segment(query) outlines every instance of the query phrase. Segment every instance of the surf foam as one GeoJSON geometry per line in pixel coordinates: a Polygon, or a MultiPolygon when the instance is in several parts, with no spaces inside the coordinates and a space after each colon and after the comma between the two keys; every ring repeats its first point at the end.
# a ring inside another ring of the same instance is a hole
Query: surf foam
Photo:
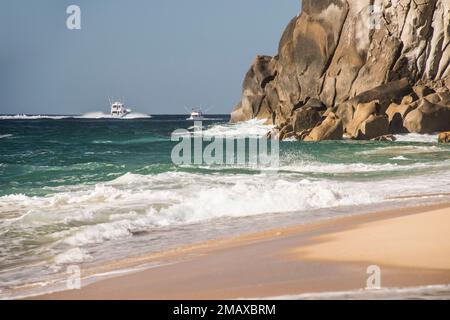
{"type": "Polygon", "coordinates": [[[72,118],[72,116],[66,116],[40,115],[31,115],[19,114],[17,115],[2,115],[0,116],[0,120],[31,120],[50,119],[58,120],[63,119],[72,118]]]}
{"type": "Polygon", "coordinates": [[[437,143],[438,141],[437,134],[425,134],[410,133],[406,134],[400,134],[394,135],[397,140],[395,141],[400,142],[412,142],[433,143],[437,143]]]}
{"type": "Polygon", "coordinates": [[[114,117],[109,114],[101,112],[90,112],[77,117],[75,118],[86,119],[125,119],[123,120],[130,119],[146,119],[151,118],[151,116],[146,114],[138,113],[133,112],[123,117],[117,118],[119,117],[114,117]]]}
{"type": "Polygon", "coordinates": [[[219,124],[213,125],[203,130],[203,134],[208,137],[212,136],[233,137],[240,137],[261,136],[265,136],[273,127],[273,126],[265,124],[267,120],[261,120],[253,119],[248,121],[242,122],[235,124],[219,124]]]}

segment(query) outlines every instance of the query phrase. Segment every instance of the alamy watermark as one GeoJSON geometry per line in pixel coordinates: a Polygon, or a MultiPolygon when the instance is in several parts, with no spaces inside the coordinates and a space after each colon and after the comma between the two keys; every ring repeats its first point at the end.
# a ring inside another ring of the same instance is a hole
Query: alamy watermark
{"type": "Polygon", "coordinates": [[[381,288],[381,268],[376,265],[372,265],[367,268],[367,273],[369,276],[366,283],[366,290],[380,290],[381,288]]]}
{"type": "Polygon", "coordinates": [[[248,135],[230,136],[217,134],[213,135],[205,134],[201,121],[194,122],[194,131],[192,132],[186,129],[181,129],[175,130],[172,134],[172,142],[178,142],[172,150],[171,155],[172,162],[176,165],[244,166],[271,172],[279,170],[279,141],[260,135],[248,135]]]}
{"type": "Polygon", "coordinates": [[[67,29],[72,30],[80,30],[81,28],[81,8],[77,5],[71,5],[67,7],[66,12],[69,15],[66,21],[66,25],[67,29]]]}
{"type": "Polygon", "coordinates": [[[68,277],[66,281],[66,288],[69,290],[77,290],[81,289],[81,269],[79,266],[75,265],[71,265],[67,267],[66,272],[68,275],[68,277]]]}
{"type": "Polygon", "coordinates": [[[367,15],[368,13],[368,25],[370,30],[379,30],[381,29],[382,13],[381,7],[378,5],[369,5],[367,15]]]}

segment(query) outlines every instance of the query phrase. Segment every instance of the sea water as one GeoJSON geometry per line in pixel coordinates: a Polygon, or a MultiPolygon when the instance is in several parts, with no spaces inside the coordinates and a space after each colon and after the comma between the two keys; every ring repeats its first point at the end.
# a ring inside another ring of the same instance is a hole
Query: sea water
{"type": "MultiPolygon", "coordinates": [[[[171,140],[171,133],[177,129],[193,130],[193,123],[185,120],[187,116],[156,116],[144,119],[91,119],[87,117],[43,116],[2,116],[0,120],[0,298],[14,297],[16,291],[31,284],[44,288],[70,264],[82,268],[100,265],[112,261],[166,250],[201,241],[344,215],[424,203],[444,202],[449,200],[445,193],[450,191],[450,146],[437,144],[437,135],[400,135],[397,142],[335,141],[316,143],[289,141],[281,143],[279,165],[275,173],[244,165],[174,165],[171,158],[171,151],[177,143],[171,140]]],[[[205,136],[246,137],[252,135],[264,135],[269,128],[260,120],[231,125],[228,116],[214,116],[214,120],[203,123],[205,136]]]]}

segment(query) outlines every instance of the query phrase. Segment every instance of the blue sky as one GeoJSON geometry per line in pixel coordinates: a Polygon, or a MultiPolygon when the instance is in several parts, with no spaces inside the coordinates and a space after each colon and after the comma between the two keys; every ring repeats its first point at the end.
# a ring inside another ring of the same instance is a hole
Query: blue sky
{"type": "Polygon", "coordinates": [[[290,19],[297,14],[300,8],[300,1],[294,0],[79,0],[66,1],[62,0],[2,0],[0,14],[0,66],[0,113],[67,114],[80,114],[91,111],[108,111],[108,96],[123,98],[128,106],[139,112],[154,114],[184,113],[184,107],[200,105],[211,109],[210,113],[229,113],[240,97],[242,80],[256,54],[275,54],[281,34],[290,19]],[[81,6],[81,30],[70,31],[66,27],[66,9],[71,3],[81,6]]]}

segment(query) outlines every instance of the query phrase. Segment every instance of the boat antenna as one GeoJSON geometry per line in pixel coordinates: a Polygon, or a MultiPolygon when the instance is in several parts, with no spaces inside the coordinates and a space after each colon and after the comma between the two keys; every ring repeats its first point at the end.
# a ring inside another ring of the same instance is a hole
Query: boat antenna
{"type": "Polygon", "coordinates": [[[190,110],[189,112],[189,110],[185,105],[184,108],[189,115],[191,112],[190,110]]]}
{"type": "Polygon", "coordinates": [[[214,109],[214,106],[212,106],[206,110],[205,113],[209,113],[209,111],[214,109]]]}

